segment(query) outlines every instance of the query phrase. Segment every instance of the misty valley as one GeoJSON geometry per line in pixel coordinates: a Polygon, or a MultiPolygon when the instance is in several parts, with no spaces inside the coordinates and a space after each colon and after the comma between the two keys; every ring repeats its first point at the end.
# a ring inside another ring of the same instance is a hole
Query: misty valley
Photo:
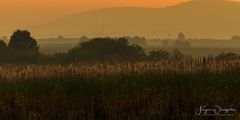
{"type": "MultiPolygon", "coordinates": [[[[209,39],[202,39],[196,38],[194,39],[186,38],[188,42],[189,40],[190,46],[188,47],[179,47],[177,48],[185,54],[190,55],[197,57],[212,55],[214,56],[223,52],[227,52],[240,53],[240,48],[239,50],[240,44],[240,39],[237,39],[233,40],[232,38],[228,39],[213,39],[215,38],[209,39]]],[[[77,38],[64,38],[54,37],[56,38],[38,39],[37,40],[38,42],[41,47],[40,46],[40,51],[45,54],[65,53],[72,48],[78,43],[85,40],[81,40],[81,37],[77,38]]],[[[152,39],[136,36],[132,37],[132,38],[136,37],[137,38],[144,38],[144,44],[137,42],[133,40],[131,43],[137,44],[141,46],[147,51],[162,49],[170,51],[175,48],[177,47],[172,45],[176,40],[177,39],[177,35],[176,34],[175,38],[167,38],[163,39],[155,38],[157,39],[152,39]]]]}

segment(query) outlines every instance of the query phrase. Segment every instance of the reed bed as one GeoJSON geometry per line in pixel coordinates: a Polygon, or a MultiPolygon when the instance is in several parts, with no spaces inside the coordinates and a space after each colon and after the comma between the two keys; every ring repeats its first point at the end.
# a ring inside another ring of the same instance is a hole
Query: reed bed
{"type": "Polygon", "coordinates": [[[240,60],[217,60],[213,59],[211,60],[197,59],[192,60],[172,60],[168,61],[164,60],[160,61],[153,61],[123,62],[109,63],[89,64],[83,63],[85,64],[79,64],[57,65],[16,65],[12,66],[12,65],[0,67],[0,80],[14,80],[37,79],[41,79],[43,80],[55,78],[68,78],[74,76],[74,77],[89,78],[96,78],[108,76],[110,77],[127,75],[136,74],[143,74],[147,73],[158,74],[170,73],[183,74],[189,74],[199,72],[207,72],[213,74],[221,74],[227,72],[237,72],[240,68],[240,60]]]}
{"type": "Polygon", "coordinates": [[[240,60],[236,59],[230,60],[221,60],[201,58],[196,59],[170,60],[123,62],[111,62],[92,64],[83,63],[63,65],[5,65],[0,68],[0,119],[3,120],[179,120],[214,119],[218,120],[233,119],[239,119],[240,99],[240,75],[240,60]],[[224,108],[233,107],[238,110],[233,117],[206,116],[196,116],[195,111],[202,105],[218,105],[224,108]]]}

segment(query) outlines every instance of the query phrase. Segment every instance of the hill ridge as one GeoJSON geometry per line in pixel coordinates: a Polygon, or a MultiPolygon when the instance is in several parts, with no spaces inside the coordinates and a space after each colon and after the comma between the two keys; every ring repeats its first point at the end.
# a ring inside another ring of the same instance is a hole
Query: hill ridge
{"type": "Polygon", "coordinates": [[[96,36],[125,36],[127,35],[132,36],[137,35],[149,37],[166,37],[170,35],[168,34],[174,35],[180,32],[184,32],[191,37],[210,37],[223,38],[230,37],[236,34],[240,34],[240,18],[239,14],[240,10],[240,5],[239,3],[221,0],[196,0],[188,2],[182,3],[177,5],[163,8],[155,8],[133,7],[117,7],[105,8],[73,14],[57,20],[35,28],[33,30],[36,34],[39,33],[39,36],[46,34],[45,31],[52,35],[60,35],[78,36],[85,35],[93,37],[96,36]],[[216,3],[218,4],[206,4],[210,2],[216,3]]]}

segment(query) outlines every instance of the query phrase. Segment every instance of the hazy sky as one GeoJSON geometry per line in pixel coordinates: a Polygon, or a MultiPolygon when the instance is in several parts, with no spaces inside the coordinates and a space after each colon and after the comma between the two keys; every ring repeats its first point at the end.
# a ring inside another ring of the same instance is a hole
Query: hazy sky
{"type": "Polygon", "coordinates": [[[43,22],[60,17],[65,15],[82,11],[100,8],[109,7],[133,6],[142,7],[163,7],[180,3],[181,2],[188,1],[186,0],[1,0],[0,14],[1,18],[5,18],[0,22],[3,22],[21,25],[21,24],[25,25],[26,23],[30,25],[39,23],[40,21],[43,22]]]}
{"type": "Polygon", "coordinates": [[[78,12],[88,10],[107,7],[119,7],[126,6],[147,7],[151,7],[155,8],[168,6],[176,4],[183,2],[190,1],[188,0],[0,0],[0,14],[1,18],[0,23],[1,28],[0,29],[0,33],[4,31],[3,28],[8,28],[9,30],[8,31],[18,28],[22,26],[26,27],[26,25],[30,26],[47,22],[69,14],[78,12]]]}

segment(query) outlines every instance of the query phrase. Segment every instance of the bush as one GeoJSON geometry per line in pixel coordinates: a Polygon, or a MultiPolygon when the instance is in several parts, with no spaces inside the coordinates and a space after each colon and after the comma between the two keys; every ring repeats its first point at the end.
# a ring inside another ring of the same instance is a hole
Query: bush
{"type": "Polygon", "coordinates": [[[77,61],[81,60],[86,61],[102,61],[109,60],[136,59],[141,58],[145,56],[145,54],[144,49],[137,45],[130,45],[127,40],[128,39],[122,38],[113,39],[111,38],[95,38],[91,40],[86,42],[83,42],[77,45],[76,47],[69,51],[69,60],[72,61],[77,61]]]}

